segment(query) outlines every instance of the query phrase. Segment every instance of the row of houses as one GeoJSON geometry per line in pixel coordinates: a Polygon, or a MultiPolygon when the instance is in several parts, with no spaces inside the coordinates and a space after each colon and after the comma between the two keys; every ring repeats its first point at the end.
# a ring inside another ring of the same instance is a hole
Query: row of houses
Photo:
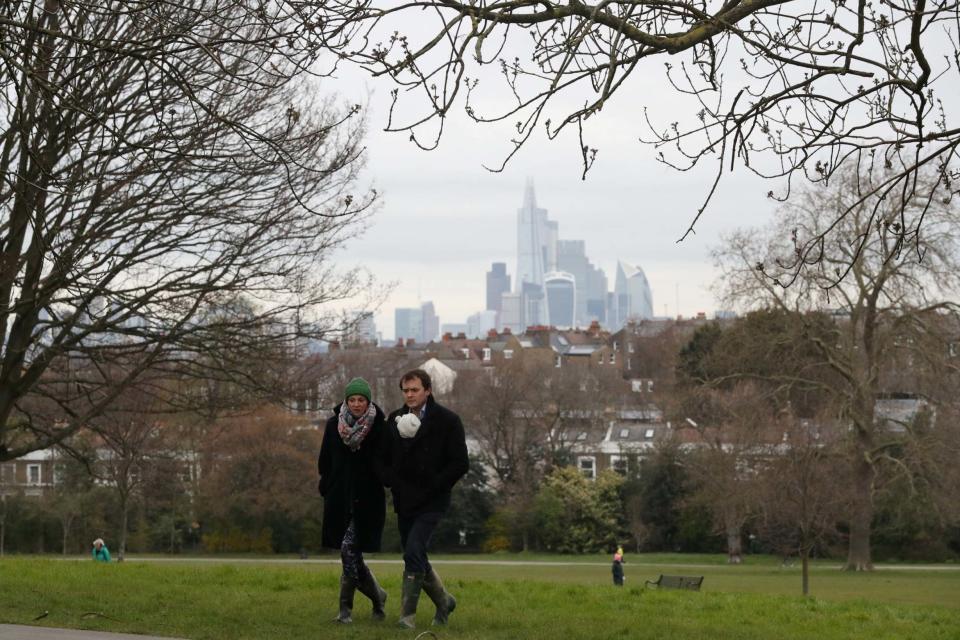
{"type": "Polygon", "coordinates": [[[302,378],[306,382],[302,396],[294,399],[294,411],[325,411],[324,400],[328,400],[322,381],[331,373],[330,365],[355,368],[362,372],[368,361],[373,383],[385,380],[384,391],[395,384],[392,374],[417,366],[427,370],[433,378],[436,394],[443,395],[452,389],[458,377],[467,372],[484,372],[490,375],[509,361],[520,358],[558,369],[569,368],[607,372],[625,381],[633,393],[652,393],[659,385],[672,379],[675,351],[709,320],[703,315],[696,318],[673,320],[646,320],[629,323],[615,333],[606,332],[596,321],[586,329],[561,330],[548,326],[531,326],[524,334],[490,331],[485,339],[469,339],[462,335],[445,334],[440,341],[425,343],[403,340],[392,346],[379,347],[366,343],[331,343],[330,353],[314,356],[305,363],[302,378]],[[309,388],[310,383],[319,385],[317,389],[309,388]]]}
{"type": "MultiPolygon", "coordinates": [[[[396,386],[400,375],[411,368],[422,368],[430,373],[439,399],[453,393],[458,381],[473,376],[496,377],[498,369],[520,359],[553,370],[572,370],[582,382],[600,376],[619,385],[604,387],[604,406],[582,411],[561,409],[550,437],[569,453],[571,462],[590,478],[609,468],[626,474],[630,464],[642,461],[660,439],[670,434],[692,444],[699,437],[696,431],[666,421],[660,408],[660,394],[672,385],[677,351],[708,319],[702,317],[685,320],[651,320],[629,323],[616,333],[604,332],[596,322],[586,329],[558,330],[552,327],[531,327],[523,334],[491,331],[484,340],[446,334],[440,341],[423,344],[407,341],[386,348],[363,343],[332,345],[330,352],[311,356],[303,361],[295,377],[300,383],[291,393],[288,409],[302,418],[302,427],[321,429],[333,406],[339,402],[344,381],[359,374],[371,381],[375,397],[389,410],[402,401],[396,386]]],[[[0,464],[0,494],[15,492],[37,496],[56,482],[56,452],[50,450],[34,452],[18,460],[0,464]]],[[[888,420],[891,429],[901,428],[916,414],[922,401],[907,397],[878,400],[878,413],[888,420]]],[[[484,443],[470,436],[468,445],[479,454],[484,443]]]]}
{"type": "MultiPolygon", "coordinates": [[[[375,399],[385,400],[388,410],[402,402],[396,386],[400,375],[411,368],[424,368],[431,376],[435,393],[442,402],[466,379],[482,375],[494,379],[513,362],[524,361],[545,376],[548,369],[557,374],[564,372],[581,381],[581,391],[585,391],[589,380],[604,381],[600,388],[604,402],[587,410],[558,409],[560,414],[549,439],[562,445],[571,462],[591,479],[607,468],[626,473],[629,465],[642,460],[662,437],[672,430],[658,405],[659,392],[673,384],[676,352],[698,328],[709,322],[703,315],[693,319],[632,321],[616,332],[608,332],[595,322],[587,328],[563,330],[548,326],[530,326],[524,334],[491,330],[483,340],[447,333],[440,340],[427,343],[403,340],[392,346],[375,346],[365,342],[333,344],[331,350],[306,365],[302,378],[307,382],[301,395],[293,401],[290,408],[321,424],[337,401],[343,380],[359,374],[371,382],[375,399]]],[[[471,435],[468,422],[468,445],[475,454],[483,451],[481,440],[471,435]]]]}

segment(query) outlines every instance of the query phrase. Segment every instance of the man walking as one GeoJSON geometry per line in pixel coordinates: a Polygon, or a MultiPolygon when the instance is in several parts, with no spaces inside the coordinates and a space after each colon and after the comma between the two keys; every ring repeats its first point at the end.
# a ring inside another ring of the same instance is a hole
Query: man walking
{"type": "Polygon", "coordinates": [[[458,415],[437,403],[433,397],[430,375],[420,368],[404,373],[399,384],[406,404],[387,418],[389,442],[385,455],[385,479],[391,488],[403,549],[404,568],[400,625],[406,628],[415,628],[415,615],[421,590],[425,591],[436,607],[433,624],[445,625],[457,602],[445,589],[437,573],[428,560],[427,549],[435,528],[450,505],[452,486],[468,472],[469,464],[463,425],[458,415]]]}

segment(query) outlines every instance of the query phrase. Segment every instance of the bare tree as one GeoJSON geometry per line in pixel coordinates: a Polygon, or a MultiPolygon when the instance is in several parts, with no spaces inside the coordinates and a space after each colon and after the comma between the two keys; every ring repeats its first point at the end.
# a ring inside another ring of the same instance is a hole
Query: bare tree
{"type": "Polygon", "coordinates": [[[0,557],[3,557],[5,553],[5,546],[6,526],[8,511],[7,497],[8,493],[6,489],[6,478],[4,473],[5,469],[0,465],[0,557]]]}
{"type": "Polygon", "coordinates": [[[216,532],[217,522],[248,528],[250,534],[265,531],[275,521],[302,522],[316,506],[316,455],[319,450],[322,433],[314,429],[304,429],[302,423],[288,413],[273,407],[264,407],[254,414],[226,419],[234,424],[214,441],[208,442],[211,463],[201,483],[207,521],[203,528],[208,532],[216,532]]]}
{"type": "Polygon", "coordinates": [[[849,515],[850,541],[847,568],[858,570],[871,568],[870,538],[874,493],[885,473],[903,470],[892,455],[912,433],[891,431],[875,410],[882,394],[900,390],[884,385],[882,372],[895,364],[898,354],[911,353],[910,366],[917,373],[935,364],[956,371],[956,364],[946,361],[948,338],[946,316],[957,313],[956,294],[960,285],[960,258],[957,241],[960,222],[952,205],[938,197],[937,177],[928,182],[926,196],[909,199],[906,210],[899,200],[862,200],[872,188],[868,178],[855,176],[852,169],[829,191],[809,189],[780,211],[779,220],[767,231],[747,230],[729,237],[716,255],[723,272],[721,280],[728,301],[743,308],[767,307],[782,310],[801,324],[798,339],[814,351],[820,363],[830,371],[831,382],[822,374],[813,379],[800,372],[794,382],[819,386],[833,396],[831,403],[851,428],[847,451],[855,498],[849,515]],[[832,237],[817,269],[806,270],[797,278],[790,266],[798,250],[793,238],[832,237]],[[923,260],[910,260],[901,255],[904,245],[899,229],[905,216],[923,213],[925,231],[917,240],[916,250],[923,260]],[[834,214],[849,209],[850,213],[837,225],[834,214]],[[836,320],[825,325],[823,313],[828,313],[836,320]],[[849,270],[849,276],[838,281],[838,273],[849,270]],[[780,286],[789,279],[790,287],[780,286]]]}
{"type": "Polygon", "coordinates": [[[771,419],[770,398],[760,389],[748,382],[742,382],[728,389],[700,387],[679,391],[675,397],[676,406],[672,409],[678,429],[695,432],[696,436],[690,439],[697,445],[687,458],[688,468],[695,485],[691,500],[702,505],[711,513],[715,528],[726,538],[729,564],[742,563],[742,540],[744,524],[757,512],[759,501],[759,485],[755,468],[756,460],[769,440],[771,419]]]}
{"type": "Polygon", "coordinates": [[[492,483],[501,493],[501,506],[506,506],[515,517],[512,527],[520,532],[524,551],[529,548],[531,529],[533,525],[533,501],[547,465],[545,458],[547,434],[540,429],[541,425],[528,414],[533,411],[527,402],[530,386],[536,382],[543,383],[530,374],[533,367],[523,356],[504,362],[488,375],[481,375],[459,380],[455,389],[459,407],[466,423],[470,425],[470,433],[479,443],[479,460],[492,470],[492,483]]]}
{"type": "Polygon", "coordinates": [[[789,415],[782,415],[779,423],[783,428],[783,440],[770,453],[764,464],[757,466],[761,471],[759,484],[762,508],[760,522],[762,534],[785,554],[796,553],[801,557],[803,595],[809,595],[809,562],[811,554],[818,545],[825,545],[837,537],[837,523],[843,516],[846,495],[838,478],[838,465],[843,478],[843,461],[837,454],[837,429],[832,420],[820,421],[801,420],[789,415]]]}
{"type": "Polygon", "coordinates": [[[116,493],[120,511],[119,537],[116,554],[118,561],[123,561],[126,554],[129,529],[129,516],[132,500],[139,496],[153,465],[153,459],[167,455],[162,442],[164,427],[157,412],[152,412],[149,400],[144,407],[144,398],[138,394],[126,393],[109,410],[95,420],[91,426],[103,443],[103,454],[95,463],[96,472],[116,493]]]}
{"type": "Polygon", "coordinates": [[[94,456],[88,454],[81,458],[76,458],[61,448],[54,459],[54,474],[52,486],[44,492],[43,499],[45,509],[57,518],[61,526],[62,542],[61,554],[68,555],[69,539],[74,522],[89,508],[90,495],[94,480],[89,464],[94,456]]]}
{"type": "Polygon", "coordinates": [[[635,552],[640,553],[643,546],[650,536],[650,529],[643,517],[644,499],[642,494],[637,493],[629,496],[625,501],[624,508],[628,527],[635,544],[635,552]]]}
{"type": "MultiPolygon", "coordinates": [[[[673,91],[688,98],[688,110],[663,122],[651,122],[645,110],[636,109],[638,125],[648,127],[643,141],[657,148],[660,161],[684,171],[705,163],[714,168],[704,204],[692,217],[690,234],[724,176],[738,165],[763,177],[780,179],[769,197],[787,199],[794,181],[802,178],[826,184],[845,160],[856,164],[864,174],[871,168],[893,168],[861,195],[861,203],[876,195],[908,201],[915,191],[918,169],[932,169],[951,196],[955,194],[960,130],[948,123],[960,62],[955,24],[958,3],[915,0],[878,5],[867,2],[822,4],[798,0],[756,0],[715,3],[618,0],[557,2],[540,0],[422,1],[402,3],[344,0],[324,3],[323,46],[396,84],[392,106],[420,98],[413,110],[391,109],[388,130],[409,131],[417,145],[432,149],[456,107],[475,121],[517,123],[507,153],[507,161],[541,125],[549,138],[575,128],[585,174],[598,153],[586,140],[588,119],[599,117],[603,107],[662,68],[673,91]],[[490,113],[483,107],[491,75],[499,75],[511,102],[490,113]]],[[[820,259],[820,237],[805,238],[789,264],[796,273],[820,259]]],[[[903,243],[918,243],[924,215],[911,215],[889,232],[903,243]]],[[[851,212],[859,203],[854,199],[832,214],[833,222],[851,212]]]]}
{"type": "Polygon", "coordinates": [[[598,368],[581,365],[555,366],[552,354],[545,359],[539,353],[522,352],[499,362],[489,373],[456,381],[456,402],[479,445],[479,459],[492,470],[493,482],[501,493],[502,503],[513,514],[514,526],[520,536],[524,550],[528,550],[535,534],[534,501],[543,479],[553,468],[570,464],[577,433],[594,429],[605,421],[610,399],[621,393],[624,382],[614,367],[598,368]]]}
{"type": "Polygon", "coordinates": [[[12,0],[0,6],[0,262],[0,461],[59,442],[92,420],[147,369],[196,370],[198,375],[226,374],[217,368],[232,360],[197,357],[225,347],[242,350],[253,332],[258,350],[268,344],[291,346],[293,337],[322,337],[332,326],[322,306],[353,293],[360,274],[337,272],[330,253],[356,232],[356,223],[368,215],[376,193],[353,190],[362,161],[360,108],[320,97],[308,71],[320,51],[315,33],[317,8],[291,1],[199,0],[171,3],[12,0]],[[36,412],[43,403],[56,406],[48,413],[36,412]]]}

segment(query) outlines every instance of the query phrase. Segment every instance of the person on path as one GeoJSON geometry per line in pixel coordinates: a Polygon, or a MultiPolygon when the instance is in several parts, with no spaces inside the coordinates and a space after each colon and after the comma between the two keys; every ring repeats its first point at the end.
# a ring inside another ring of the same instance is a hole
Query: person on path
{"type": "Polygon", "coordinates": [[[618,548],[618,550],[614,555],[612,565],[612,570],[613,584],[616,586],[623,586],[624,582],[623,557],[622,550],[618,548]]]}
{"type": "Polygon", "coordinates": [[[333,409],[333,415],[327,420],[318,461],[319,490],[324,499],[322,530],[322,543],[324,547],[340,549],[343,570],[340,579],[339,612],[334,621],[341,623],[351,623],[355,590],[371,599],[373,619],[384,620],[387,595],[363,559],[363,552],[376,552],[380,550],[385,517],[385,493],[382,480],[382,450],[386,433],[384,412],[372,402],[370,385],[362,378],[353,378],[344,390],[344,401],[333,409]]]}
{"type": "Polygon", "coordinates": [[[109,563],[111,559],[110,553],[102,538],[98,538],[92,542],[92,557],[95,562],[105,562],[109,563]]]}
{"type": "Polygon", "coordinates": [[[435,569],[429,562],[427,551],[433,532],[450,505],[452,487],[469,470],[469,462],[463,424],[457,414],[436,402],[432,394],[431,378],[425,370],[415,369],[404,374],[399,382],[404,398],[404,406],[390,414],[387,420],[388,443],[384,460],[386,484],[391,487],[403,551],[404,569],[402,586],[400,627],[415,629],[415,616],[421,590],[427,593],[436,608],[433,625],[446,624],[458,601],[448,593],[435,569]]]}

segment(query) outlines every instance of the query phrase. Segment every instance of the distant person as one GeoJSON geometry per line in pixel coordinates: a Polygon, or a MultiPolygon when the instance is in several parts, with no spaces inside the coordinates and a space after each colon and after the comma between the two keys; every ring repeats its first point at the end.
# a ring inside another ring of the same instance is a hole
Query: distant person
{"type": "Polygon", "coordinates": [[[390,414],[387,423],[389,441],[385,453],[386,480],[392,490],[394,509],[397,514],[404,559],[400,627],[415,629],[415,616],[421,590],[425,591],[436,607],[433,625],[445,625],[458,602],[447,592],[439,576],[427,557],[428,547],[435,528],[450,505],[452,489],[456,482],[467,473],[469,466],[464,427],[458,415],[434,401],[430,375],[420,368],[404,373],[399,383],[404,397],[404,406],[390,414]]]}
{"type": "Polygon", "coordinates": [[[624,575],[623,564],[625,563],[622,546],[619,545],[613,557],[612,570],[613,583],[617,586],[623,586],[624,582],[624,575]]]}
{"type": "Polygon", "coordinates": [[[92,542],[92,557],[95,562],[110,562],[111,558],[110,553],[102,538],[98,538],[92,542]]]}
{"type": "Polygon", "coordinates": [[[385,441],[385,417],[383,411],[372,402],[370,385],[362,378],[354,378],[345,386],[343,403],[336,406],[326,424],[318,462],[320,492],[324,499],[322,530],[322,545],[326,547],[340,550],[342,565],[340,581],[339,610],[334,622],[351,623],[355,590],[371,599],[374,620],[385,619],[384,608],[387,596],[364,561],[362,553],[380,551],[385,515],[385,492],[380,475],[383,445],[385,441]]]}

